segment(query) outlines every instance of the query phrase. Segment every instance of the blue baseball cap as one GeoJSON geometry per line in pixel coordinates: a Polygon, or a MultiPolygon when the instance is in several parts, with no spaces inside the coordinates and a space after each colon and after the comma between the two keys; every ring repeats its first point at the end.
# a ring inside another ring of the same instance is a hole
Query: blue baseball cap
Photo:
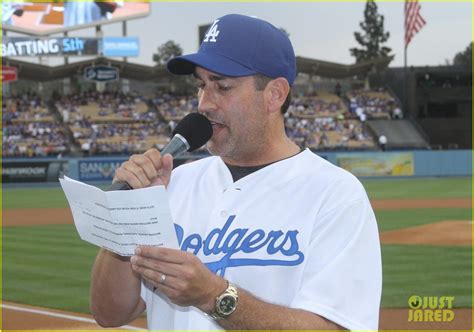
{"type": "Polygon", "coordinates": [[[215,20],[206,33],[198,52],[191,54],[176,57],[168,61],[167,66],[169,72],[178,75],[186,75],[193,74],[196,66],[201,67],[221,75],[232,77],[239,77],[253,75],[259,73],[271,78],[285,77],[291,87],[296,77],[296,61],[294,51],[290,40],[282,31],[266,21],[253,17],[236,14],[229,14],[215,20]]]}

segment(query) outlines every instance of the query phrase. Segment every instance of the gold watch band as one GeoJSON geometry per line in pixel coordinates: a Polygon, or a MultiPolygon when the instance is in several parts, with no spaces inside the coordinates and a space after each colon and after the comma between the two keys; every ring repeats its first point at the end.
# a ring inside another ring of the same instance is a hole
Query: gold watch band
{"type": "Polygon", "coordinates": [[[236,309],[238,302],[238,291],[236,286],[232,283],[228,281],[228,285],[226,289],[223,293],[216,297],[215,303],[215,307],[213,311],[207,315],[213,319],[216,320],[224,319],[230,316],[236,309]]]}

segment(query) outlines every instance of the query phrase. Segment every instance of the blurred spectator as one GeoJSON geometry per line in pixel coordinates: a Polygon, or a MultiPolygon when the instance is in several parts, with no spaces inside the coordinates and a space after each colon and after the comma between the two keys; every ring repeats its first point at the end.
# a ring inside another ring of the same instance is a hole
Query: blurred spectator
{"type": "Polygon", "coordinates": [[[403,114],[400,108],[400,107],[397,106],[393,109],[392,114],[392,119],[403,119],[403,114]]]}
{"type": "Polygon", "coordinates": [[[380,135],[378,139],[379,145],[382,151],[386,151],[386,149],[387,139],[385,135],[380,135]]]}
{"type": "Polygon", "coordinates": [[[341,86],[339,82],[337,82],[335,86],[335,94],[339,97],[341,97],[342,90],[341,86]]]}

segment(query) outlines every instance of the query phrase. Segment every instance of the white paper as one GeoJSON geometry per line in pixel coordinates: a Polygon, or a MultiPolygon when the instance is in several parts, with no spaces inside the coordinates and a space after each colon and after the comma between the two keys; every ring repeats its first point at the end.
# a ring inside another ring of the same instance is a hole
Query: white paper
{"type": "Polygon", "coordinates": [[[137,245],[150,246],[161,246],[178,249],[177,238],[168,202],[167,194],[164,186],[155,186],[142,189],[106,192],[98,188],[66,177],[59,179],[71,209],[75,225],[81,239],[93,244],[124,256],[132,256],[137,245]]]}

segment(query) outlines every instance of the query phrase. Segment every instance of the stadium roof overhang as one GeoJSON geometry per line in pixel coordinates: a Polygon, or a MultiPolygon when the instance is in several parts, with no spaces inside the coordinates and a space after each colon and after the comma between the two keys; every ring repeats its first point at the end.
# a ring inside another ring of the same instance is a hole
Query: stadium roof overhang
{"type": "Polygon", "coordinates": [[[168,75],[165,67],[161,66],[148,66],[126,62],[105,58],[100,58],[67,64],[53,67],[29,62],[20,61],[10,58],[2,58],[2,65],[14,66],[18,68],[18,75],[20,79],[25,79],[39,81],[46,81],[60,79],[77,75],[83,75],[84,68],[91,66],[100,65],[111,66],[120,69],[120,77],[129,79],[144,80],[151,80],[168,75]]]}
{"type": "MultiPolygon", "coordinates": [[[[83,75],[84,68],[93,65],[105,65],[115,67],[120,70],[120,77],[128,79],[142,80],[147,81],[168,76],[170,75],[164,66],[148,66],[110,59],[111,58],[99,58],[52,67],[35,63],[16,60],[12,58],[2,58],[2,64],[17,67],[19,78],[37,81],[47,81],[66,78],[76,75],[83,75]]],[[[364,76],[374,71],[380,71],[386,69],[394,56],[379,58],[358,64],[346,65],[301,57],[296,58],[297,62],[298,72],[316,76],[341,79],[344,78],[349,78],[360,75],[364,76]]]]}
{"type": "Polygon", "coordinates": [[[347,78],[351,78],[355,76],[364,76],[375,71],[379,72],[387,68],[394,57],[390,56],[391,57],[382,57],[356,64],[348,65],[312,59],[301,57],[297,57],[297,65],[299,73],[305,73],[309,75],[340,79],[347,78]]]}

